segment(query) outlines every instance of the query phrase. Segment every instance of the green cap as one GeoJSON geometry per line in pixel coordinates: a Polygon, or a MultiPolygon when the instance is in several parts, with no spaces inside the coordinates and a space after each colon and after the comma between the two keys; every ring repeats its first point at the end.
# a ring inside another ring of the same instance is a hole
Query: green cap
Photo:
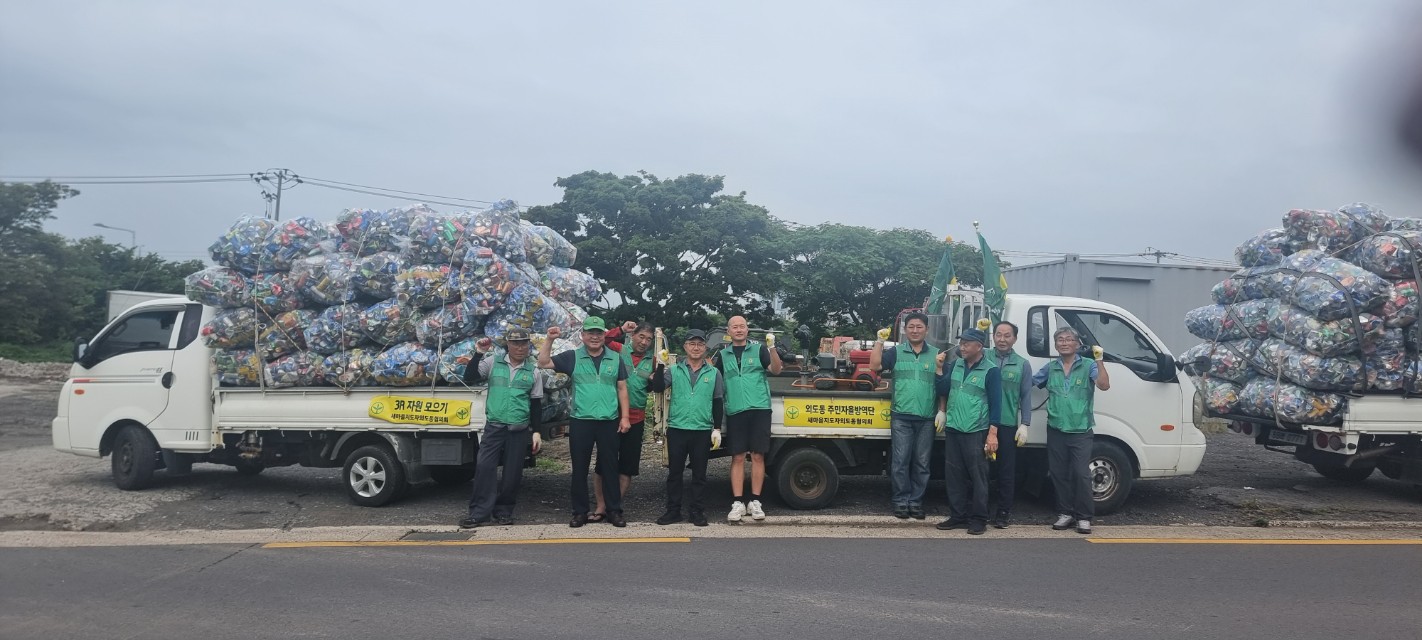
{"type": "Polygon", "coordinates": [[[587,331],[591,330],[604,331],[607,329],[604,320],[600,317],[594,316],[590,316],[582,323],[582,330],[587,331]]]}

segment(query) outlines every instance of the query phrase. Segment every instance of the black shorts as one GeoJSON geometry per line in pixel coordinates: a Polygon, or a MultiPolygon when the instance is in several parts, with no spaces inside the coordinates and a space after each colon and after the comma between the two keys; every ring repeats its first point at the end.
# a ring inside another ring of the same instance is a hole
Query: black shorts
{"type": "Polygon", "coordinates": [[[726,436],[728,449],[733,456],[748,452],[764,454],[770,450],[771,418],[771,409],[751,409],[726,416],[726,436]]]}
{"type": "Polygon", "coordinates": [[[618,469],[619,474],[630,477],[639,475],[645,427],[645,421],[633,422],[628,432],[619,434],[618,469]]]}

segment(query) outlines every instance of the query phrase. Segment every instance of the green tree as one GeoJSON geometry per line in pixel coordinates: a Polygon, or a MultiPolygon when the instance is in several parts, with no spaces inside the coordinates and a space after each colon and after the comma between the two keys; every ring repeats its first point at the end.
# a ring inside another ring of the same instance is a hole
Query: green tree
{"type": "Polygon", "coordinates": [[[742,314],[754,323],[771,320],[770,296],[782,287],[780,250],[787,229],[764,208],[747,202],[745,194],[722,194],[723,177],[691,174],[664,181],[647,172],[625,176],[590,171],[556,180],[555,185],[565,189],[561,202],[531,208],[526,218],[557,230],[578,247],[578,267],[594,275],[608,293],[608,312],[617,319],[643,319],[669,326],[706,326],[713,312],[727,316],[742,314]]]}

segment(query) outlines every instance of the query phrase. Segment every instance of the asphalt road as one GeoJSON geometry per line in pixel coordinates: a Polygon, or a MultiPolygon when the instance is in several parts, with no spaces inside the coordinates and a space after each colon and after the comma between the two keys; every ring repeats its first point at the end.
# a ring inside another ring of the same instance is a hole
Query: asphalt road
{"type": "Polygon", "coordinates": [[[259,638],[263,637],[706,638],[739,635],[797,638],[948,637],[1001,638],[1249,638],[1256,640],[1323,638],[1417,638],[1422,627],[1422,548],[1415,546],[1326,546],[1095,544],[1071,537],[1063,540],[902,540],[756,539],[637,544],[561,544],[443,547],[285,548],[228,545],[167,547],[6,549],[0,559],[0,628],[5,638],[259,638]]]}

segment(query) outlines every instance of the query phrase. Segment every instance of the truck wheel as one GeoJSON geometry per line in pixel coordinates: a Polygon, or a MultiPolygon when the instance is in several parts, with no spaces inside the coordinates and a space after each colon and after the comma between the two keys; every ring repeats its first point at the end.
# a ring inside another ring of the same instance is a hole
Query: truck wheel
{"type": "Polygon", "coordinates": [[[259,475],[266,467],[259,462],[238,459],[233,465],[239,475],[249,477],[259,475]]]}
{"type": "Polygon", "coordinates": [[[343,468],[343,475],[348,495],[352,502],[360,506],[375,507],[382,506],[396,500],[403,492],[406,484],[404,470],[389,447],[381,445],[369,445],[358,448],[348,456],[343,468]]]}
{"type": "Polygon", "coordinates": [[[839,473],[833,460],[820,449],[813,447],[802,447],[785,455],[777,466],[773,476],[781,499],[792,509],[803,510],[821,509],[829,505],[838,491],[839,473]]]}
{"type": "Polygon", "coordinates": [[[1093,452],[1089,467],[1096,513],[1102,515],[1112,513],[1123,505],[1131,492],[1134,480],[1134,469],[1128,455],[1115,443],[1097,440],[1093,446],[1093,452]]]}
{"type": "Polygon", "coordinates": [[[476,469],[474,464],[460,466],[442,465],[429,466],[428,470],[431,478],[440,485],[451,486],[457,486],[471,481],[475,475],[476,469]]]}
{"type": "Polygon", "coordinates": [[[1348,467],[1340,465],[1325,465],[1313,462],[1313,466],[1320,475],[1335,481],[1347,483],[1359,483],[1370,477],[1376,468],[1376,464],[1361,464],[1348,467]]]}
{"type": "Polygon", "coordinates": [[[146,429],[135,425],[129,425],[122,428],[116,436],[111,456],[111,466],[113,479],[117,487],[123,490],[140,490],[151,486],[154,473],[160,453],[156,442],[146,429]]]}

